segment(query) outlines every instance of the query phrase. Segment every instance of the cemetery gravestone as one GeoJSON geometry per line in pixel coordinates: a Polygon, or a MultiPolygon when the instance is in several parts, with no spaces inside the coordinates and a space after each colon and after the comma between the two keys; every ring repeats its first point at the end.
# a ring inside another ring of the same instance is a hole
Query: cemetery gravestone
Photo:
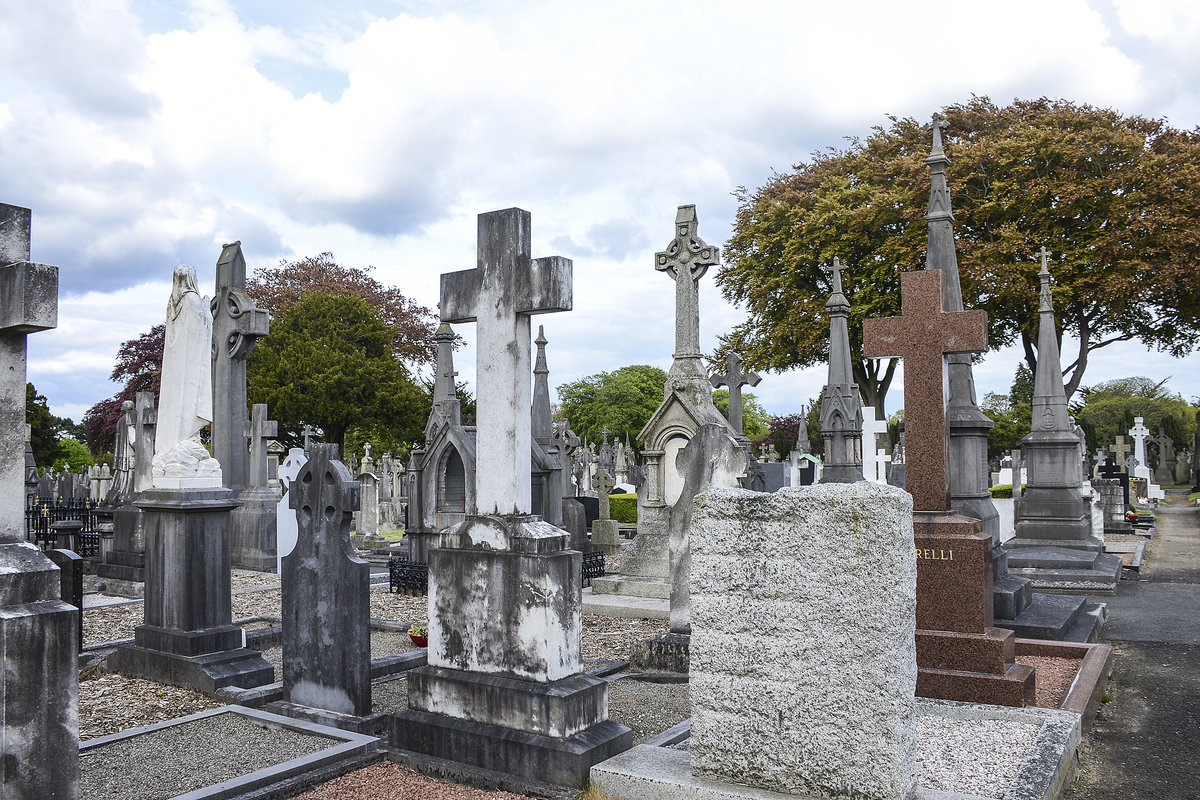
{"type": "MultiPolygon", "coordinates": [[[[832,291],[825,308],[830,317],[830,344],[827,381],[822,393],[820,420],[821,434],[824,441],[824,465],[821,478],[821,483],[851,483],[863,479],[863,432],[864,418],[859,391],[852,374],[847,322],[851,305],[842,290],[840,261],[835,257],[831,266],[823,270],[831,277],[832,291]]],[[[869,452],[874,452],[874,442],[869,440],[869,452]]]]}
{"type": "Polygon", "coordinates": [[[246,486],[239,496],[240,506],[231,513],[231,560],[235,567],[267,572],[274,572],[278,566],[277,541],[278,528],[277,509],[279,498],[269,486],[267,464],[268,442],[278,435],[278,423],[267,419],[267,404],[256,404],[252,407],[251,418],[244,431],[250,442],[250,460],[246,486]]]}
{"type": "Polygon", "coordinates": [[[14,800],[73,800],[77,795],[79,770],[78,752],[76,656],[79,632],[78,610],[61,600],[59,569],[34,545],[24,540],[27,335],[57,327],[58,268],[30,262],[31,210],[0,203],[0,509],[0,511],[0,650],[5,656],[0,682],[0,779],[4,797],[14,800]]]}
{"type": "Polygon", "coordinates": [[[477,321],[478,446],[476,500],[480,512],[441,534],[440,545],[429,552],[429,640],[427,666],[409,672],[409,708],[393,716],[390,739],[393,746],[547,781],[581,785],[593,764],[629,747],[632,733],[607,719],[607,683],[584,674],[580,650],[582,554],[567,548],[567,533],[530,514],[530,314],[569,310],[572,304],[572,263],[565,258],[530,258],[530,214],[518,208],[479,215],[477,269],[442,275],[440,312],[444,321],[477,321]],[[507,610],[498,625],[494,609],[507,610]]]}
{"type": "Polygon", "coordinates": [[[337,444],[314,445],[310,457],[289,490],[289,506],[297,519],[300,530],[296,546],[283,560],[282,587],[283,629],[283,686],[285,702],[363,717],[371,712],[369,601],[369,564],[355,555],[349,541],[350,518],[359,502],[359,487],[344,464],[337,460],[337,444]]]}
{"type": "Polygon", "coordinates": [[[786,489],[771,495],[717,487],[697,498],[692,546],[691,767],[695,775],[806,797],[914,798],[917,784],[914,696],[917,674],[914,628],[917,561],[912,546],[912,500],[903,490],[861,482],[786,489]],[[840,587],[853,587],[859,602],[848,603],[840,587]]]}
{"type": "Polygon", "coordinates": [[[144,623],[135,629],[134,644],[121,646],[108,657],[109,668],[120,673],[207,692],[233,685],[249,689],[273,681],[273,669],[257,651],[245,649],[243,630],[232,623],[231,600],[230,512],[237,504],[230,489],[221,487],[221,468],[198,441],[198,434],[206,419],[205,406],[211,404],[211,340],[211,319],[206,303],[200,302],[191,267],[178,267],[168,308],[159,410],[156,423],[153,486],[142,493],[136,503],[145,512],[146,564],[144,623]]]}
{"type": "Polygon", "coordinates": [[[906,488],[913,497],[915,545],[917,549],[917,612],[918,694],[929,697],[1020,706],[1034,702],[1034,670],[1014,663],[1014,633],[994,627],[992,537],[982,532],[979,521],[950,511],[950,477],[947,470],[947,426],[944,399],[944,353],[969,353],[986,349],[986,313],[978,310],[953,312],[945,311],[943,273],[940,269],[902,273],[902,317],[864,320],[864,357],[905,357],[904,403],[907,438],[906,463],[914,468],[906,474],[906,488]]]}
{"type": "Polygon", "coordinates": [[[213,388],[212,451],[222,468],[223,485],[239,495],[249,484],[249,461],[246,438],[247,418],[246,360],[258,340],[269,333],[269,314],[245,294],[246,266],[240,242],[224,245],[216,266],[216,290],[211,305],[213,320],[213,337],[212,366],[213,388]]]}
{"type": "Polygon", "coordinates": [[[611,518],[610,511],[609,493],[614,485],[614,478],[602,468],[597,473],[595,481],[599,501],[598,518],[592,524],[591,549],[603,551],[607,556],[619,555],[621,551],[618,523],[611,518]]]}

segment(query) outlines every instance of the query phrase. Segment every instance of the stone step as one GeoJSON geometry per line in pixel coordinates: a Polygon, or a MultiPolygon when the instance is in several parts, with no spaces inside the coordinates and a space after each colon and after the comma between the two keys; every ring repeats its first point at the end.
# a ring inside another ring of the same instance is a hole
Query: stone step
{"type": "Polygon", "coordinates": [[[627,595],[636,597],[655,598],[666,600],[670,598],[670,583],[663,579],[621,575],[608,575],[603,577],[593,579],[592,584],[593,594],[608,594],[627,595]]]}
{"type": "Polygon", "coordinates": [[[1075,624],[1087,603],[1084,598],[1067,595],[1056,595],[1037,593],[1033,595],[1033,602],[1013,619],[996,619],[995,626],[1013,630],[1020,638],[1045,639],[1062,641],[1075,624]]]}
{"type": "Polygon", "coordinates": [[[1025,569],[1048,569],[1089,570],[1097,568],[1097,562],[1104,554],[1098,551],[1059,547],[1019,547],[1010,549],[1008,561],[1010,573],[1025,569]]]}

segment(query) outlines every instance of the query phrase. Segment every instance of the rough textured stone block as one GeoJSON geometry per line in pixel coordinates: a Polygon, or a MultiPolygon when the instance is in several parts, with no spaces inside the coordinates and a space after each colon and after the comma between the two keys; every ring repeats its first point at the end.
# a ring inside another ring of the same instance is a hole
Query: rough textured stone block
{"type": "Polygon", "coordinates": [[[915,650],[916,560],[912,542],[912,499],[896,488],[863,483],[814,486],[763,494],[737,489],[715,489],[697,498],[692,534],[691,615],[692,770],[698,774],[782,792],[807,793],[820,797],[912,798],[916,791],[914,699],[917,673],[915,650]]]}

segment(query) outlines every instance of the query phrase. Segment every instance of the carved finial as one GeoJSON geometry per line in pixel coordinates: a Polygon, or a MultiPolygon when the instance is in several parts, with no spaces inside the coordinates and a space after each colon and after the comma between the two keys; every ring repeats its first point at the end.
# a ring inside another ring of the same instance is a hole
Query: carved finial
{"type": "Polygon", "coordinates": [[[942,138],[942,131],[949,127],[949,123],[940,112],[935,112],[932,116],[930,127],[933,134],[933,141],[931,154],[935,155],[943,153],[944,149],[942,138]]]}
{"type": "Polygon", "coordinates": [[[1040,287],[1039,290],[1039,311],[1044,312],[1053,311],[1051,288],[1050,289],[1051,275],[1048,269],[1048,262],[1050,254],[1043,245],[1038,254],[1040,258],[1041,268],[1039,274],[1040,287]]]}
{"type": "Polygon", "coordinates": [[[841,264],[839,258],[835,256],[831,265],[824,265],[820,268],[828,275],[831,276],[834,294],[842,294],[841,271],[845,268],[841,264]]]}

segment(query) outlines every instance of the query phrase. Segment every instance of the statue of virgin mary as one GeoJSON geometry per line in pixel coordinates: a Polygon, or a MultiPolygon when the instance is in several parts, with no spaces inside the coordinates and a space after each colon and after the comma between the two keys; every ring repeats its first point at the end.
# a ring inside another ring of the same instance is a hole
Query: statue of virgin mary
{"type": "Polygon", "coordinates": [[[200,433],[212,420],[212,318],[208,299],[200,296],[197,288],[195,272],[191,266],[182,265],[175,268],[171,295],[168,303],[153,463],[153,485],[162,488],[220,487],[221,483],[220,465],[200,442],[200,433]]]}

